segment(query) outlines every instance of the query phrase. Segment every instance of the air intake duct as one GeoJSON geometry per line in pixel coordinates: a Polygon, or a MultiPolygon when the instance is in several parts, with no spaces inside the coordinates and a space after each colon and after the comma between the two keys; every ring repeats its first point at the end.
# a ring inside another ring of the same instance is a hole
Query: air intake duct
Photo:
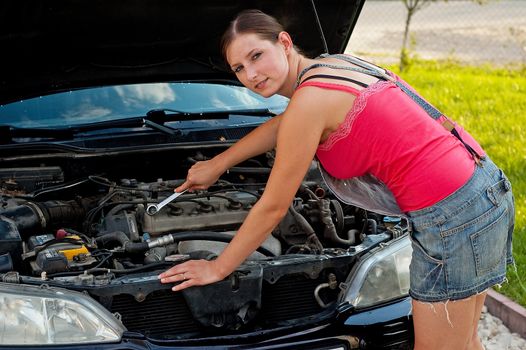
{"type": "Polygon", "coordinates": [[[0,212],[1,216],[11,219],[15,224],[20,234],[24,237],[28,237],[35,234],[39,234],[44,229],[70,227],[76,226],[85,217],[85,210],[76,201],[47,201],[45,202],[28,202],[22,205],[16,206],[0,212]]]}

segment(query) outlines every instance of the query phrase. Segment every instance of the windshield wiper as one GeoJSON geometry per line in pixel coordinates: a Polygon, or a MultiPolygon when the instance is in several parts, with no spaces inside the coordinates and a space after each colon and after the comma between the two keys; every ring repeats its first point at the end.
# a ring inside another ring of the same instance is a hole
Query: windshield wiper
{"type": "Polygon", "coordinates": [[[145,126],[172,136],[182,134],[179,130],[168,127],[154,122],[144,117],[131,118],[106,121],[89,124],[58,128],[21,128],[4,125],[0,125],[0,144],[6,144],[11,142],[16,138],[35,138],[52,139],[56,141],[61,140],[69,140],[73,139],[75,135],[79,133],[114,128],[124,128],[143,127],[145,126]]]}
{"type": "Polygon", "coordinates": [[[232,115],[271,117],[277,114],[266,108],[243,109],[231,110],[206,111],[200,112],[185,112],[172,109],[162,108],[164,109],[152,109],[146,113],[146,118],[158,124],[163,124],[166,122],[180,121],[203,120],[227,119],[232,115]]]}
{"type": "Polygon", "coordinates": [[[6,144],[11,143],[14,138],[34,138],[51,139],[55,141],[64,140],[72,140],[76,134],[85,132],[115,128],[122,128],[147,127],[164,133],[171,136],[176,136],[181,135],[181,130],[163,125],[168,122],[198,120],[228,119],[232,115],[239,115],[269,117],[277,115],[266,108],[250,109],[228,110],[200,112],[185,112],[172,109],[155,109],[148,111],[144,117],[136,117],[123,119],[111,120],[59,128],[24,128],[14,127],[7,125],[0,125],[0,144],[6,144]]]}

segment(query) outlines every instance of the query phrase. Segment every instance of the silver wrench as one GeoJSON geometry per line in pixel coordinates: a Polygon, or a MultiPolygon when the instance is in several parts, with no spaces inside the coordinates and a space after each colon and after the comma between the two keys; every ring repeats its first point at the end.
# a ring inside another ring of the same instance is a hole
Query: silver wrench
{"type": "Polygon", "coordinates": [[[156,214],[158,212],[165,206],[169,203],[171,202],[181,195],[187,191],[185,190],[181,191],[183,192],[176,192],[171,195],[162,201],[158,204],[149,204],[147,207],[146,211],[148,215],[152,216],[156,214]]]}

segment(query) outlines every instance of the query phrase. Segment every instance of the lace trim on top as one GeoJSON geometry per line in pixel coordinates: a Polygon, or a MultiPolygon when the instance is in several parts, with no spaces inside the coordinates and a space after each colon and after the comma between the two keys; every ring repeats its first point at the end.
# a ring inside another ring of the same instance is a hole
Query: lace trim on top
{"type": "Polygon", "coordinates": [[[389,86],[392,86],[392,82],[380,80],[361,90],[357,96],[351,108],[347,114],[343,122],[338,127],[338,128],[329,135],[325,142],[324,142],[318,146],[318,151],[328,151],[339,141],[345,138],[350,134],[354,121],[359,114],[365,109],[368,99],[371,95],[375,94],[389,86]]]}

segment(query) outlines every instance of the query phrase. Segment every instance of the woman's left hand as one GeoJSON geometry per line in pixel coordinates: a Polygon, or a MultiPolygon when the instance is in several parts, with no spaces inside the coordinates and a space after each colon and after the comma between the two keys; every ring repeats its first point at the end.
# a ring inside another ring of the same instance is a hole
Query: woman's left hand
{"type": "Polygon", "coordinates": [[[217,265],[216,261],[198,260],[191,260],[175,266],[162,273],[158,276],[162,283],[170,283],[181,282],[172,288],[173,291],[179,291],[189,287],[210,284],[222,280],[225,276],[221,273],[217,265]]]}

